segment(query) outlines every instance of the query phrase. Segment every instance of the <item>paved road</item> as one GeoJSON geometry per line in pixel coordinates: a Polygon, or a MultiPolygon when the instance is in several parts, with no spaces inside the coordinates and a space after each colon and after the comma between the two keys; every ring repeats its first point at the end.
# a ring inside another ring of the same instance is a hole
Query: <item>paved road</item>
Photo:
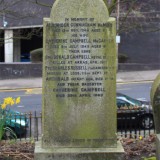
{"type": "MultiPolygon", "coordinates": [[[[117,83],[140,82],[144,82],[149,81],[149,82],[153,81],[160,72],[160,70],[149,70],[147,71],[142,71],[124,72],[118,72],[117,75],[117,83]]],[[[16,79],[11,79],[1,80],[0,78],[0,90],[5,89],[9,89],[7,90],[13,89],[22,88],[41,88],[42,86],[42,77],[38,77],[40,78],[34,78],[16,79]]]]}
{"type": "Polygon", "coordinates": [[[143,83],[139,83],[123,84],[118,84],[117,87],[117,92],[120,92],[127,95],[137,99],[138,98],[146,98],[149,102],[150,100],[150,92],[152,84],[152,82],[147,82],[143,83]]]}
{"type": "MultiPolygon", "coordinates": [[[[21,97],[21,103],[16,106],[13,106],[12,109],[15,110],[22,112],[35,112],[33,111],[41,112],[42,101],[42,97],[41,93],[42,91],[39,87],[38,89],[36,88],[37,89],[15,90],[1,90],[0,93],[0,99],[4,98],[5,97],[11,96],[12,97],[21,97]]],[[[150,91],[152,83],[144,82],[146,83],[138,83],[122,84],[118,84],[117,87],[117,92],[120,92],[128,95],[134,98],[145,98],[148,100],[150,100],[150,91]]]]}
{"type": "Polygon", "coordinates": [[[34,93],[34,89],[32,94],[29,90],[29,92],[26,90],[18,91],[20,90],[15,90],[13,91],[6,91],[0,92],[0,99],[2,99],[6,97],[21,97],[21,101],[18,105],[14,105],[11,107],[12,109],[23,113],[25,112],[29,113],[27,112],[35,112],[33,111],[41,112],[42,100],[41,101],[42,97],[41,92],[40,92],[36,94],[34,93]]]}

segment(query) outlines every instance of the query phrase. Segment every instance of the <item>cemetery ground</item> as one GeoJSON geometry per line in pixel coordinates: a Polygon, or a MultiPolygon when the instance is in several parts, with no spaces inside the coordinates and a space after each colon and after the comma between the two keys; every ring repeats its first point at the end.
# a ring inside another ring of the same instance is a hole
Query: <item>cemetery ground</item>
{"type": "MultiPolygon", "coordinates": [[[[154,134],[145,138],[143,137],[139,137],[138,139],[126,138],[121,138],[120,140],[122,143],[125,150],[124,160],[156,160],[155,155],[156,151],[155,146],[155,140],[156,136],[154,134]]],[[[34,158],[34,153],[35,143],[33,139],[29,140],[31,141],[26,142],[22,141],[20,142],[16,142],[12,140],[10,141],[1,141],[0,144],[0,160],[33,160],[34,158]]]]}
{"type": "MultiPolygon", "coordinates": [[[[155,151],[156,153],[155,146],[155,137],[154,135],[146,138],[139,137],[141,138],[136,140],[131,138],[123,139],[122,138],[123,145],[125,149],[125,159],[128,160],[136,160],[141,159],[143,160],[142,157],[155,157],[155,151]]],[[[15,159],[20,160],[20,159],[27,160],[33,160],[34,156],[34,149],[35,145],[33,140],[32,140],[28,142],[16,142],[12,141],[6,142],[0,142],[0,160],[12,160],[10,159],[17,160],[15,159]]],[[[36,82],[36,85],[38,84],[38,87],[41,87],[41,79],[40,77],[38,82],[33,79],[22,79],[16,80],[18,79],[13,80],[3,81],[1,79],[0,88],[4,90],[3,86],[7,87],[7,89],[11,89],[11,85],[12,85],[12,89],[16,89],[20,87],[25,88],[29,87],[27,86],[24,87],[24,83],[26,84],[33,88],[35,87],[35,83],[32,82],[36,82]],[[11,84],[14,83],[14,85],[11,84]],[[23,84],[22,81],[24,82],[23,84]]],[[[143,77],[143,81],[146,74],[147,76],[148,77],[144,80],[153,80],[155,76],[160,71],[150,71],[146,71],[144,72],[140,72],[140,74],[135,73],[137,72],[133,72],[127,73],[129,72],[119,74],[117,77],[123,79],[121,80],[131,81],[131,79],[127,79],[127,77],[129,78],[134,77],[137,79],[134,81],[139,81],[139,79],[143,77]],[[139,75],[144,75],[142,76],[137,76],[139,75]]],[[[153,159],[151,160],[156,160],[154,159],[153,159]]]]}

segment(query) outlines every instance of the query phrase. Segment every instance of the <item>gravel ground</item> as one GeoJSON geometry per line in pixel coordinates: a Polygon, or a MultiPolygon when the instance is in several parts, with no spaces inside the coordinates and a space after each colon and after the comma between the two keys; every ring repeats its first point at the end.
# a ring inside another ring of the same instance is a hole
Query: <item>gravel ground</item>
{"type": "MultiPolygon", "coordinates": [[[[152,135],[146,138],[140,137],[139,139],[123,138],[119,140],[122,142],[122,143],[125,150],[124,160],[140,160],[144,159],[141,157],[151,157],[155,156],[156,149],[155,148],[155,135],[152,135]]],[[[31,142],[17,142],[11,141],[9,142],[0,142],[0,160],[33,160],[34,158],[34,150],[35,144],[31,142]]]]}
{"type": "Polygon", "coordinates": [[[125,160],[141,160],[145,158],[154,157],[155,157],[156,153],[156,146],[155,142],[156,140],[156,136],[154,135],[152,135],[146,138],[140,137],[141,138],[134,140],[136,139],[130,139],[128,138],[124,139],[126,138],[121,139],[121,141],[123,145],[125,152],[125,160]]]}

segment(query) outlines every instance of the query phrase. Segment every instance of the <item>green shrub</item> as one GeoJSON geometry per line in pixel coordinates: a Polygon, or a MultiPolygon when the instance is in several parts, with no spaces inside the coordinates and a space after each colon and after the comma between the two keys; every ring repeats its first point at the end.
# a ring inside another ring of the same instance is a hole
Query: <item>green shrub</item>
{"type": "Polygon", "coordinates": [[[123,54],[119,53],[118,56],[118,62],[121,63],[126,63],[128,59],[128,56],[125,54],[123,54]]]}
{"type": "Polygon", "coordinates": [[[38,48],[40,49],[37,49],[30,51],[31,58],[31,62],[42,62],[43,53],[43,49],[42,48],[38,48]]]}

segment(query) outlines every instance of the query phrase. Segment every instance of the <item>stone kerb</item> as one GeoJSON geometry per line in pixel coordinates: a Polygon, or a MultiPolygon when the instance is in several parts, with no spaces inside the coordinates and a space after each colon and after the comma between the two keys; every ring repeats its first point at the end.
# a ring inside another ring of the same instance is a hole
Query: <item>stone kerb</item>
{"type": "Polygon", "coordinates": [[[160,160],[160,73],[155,80],[152,86],[151,93],[151,101],[153,109],[154,118],[156,133],[157,135],[156,144],[157,160],[160,160]]]}

